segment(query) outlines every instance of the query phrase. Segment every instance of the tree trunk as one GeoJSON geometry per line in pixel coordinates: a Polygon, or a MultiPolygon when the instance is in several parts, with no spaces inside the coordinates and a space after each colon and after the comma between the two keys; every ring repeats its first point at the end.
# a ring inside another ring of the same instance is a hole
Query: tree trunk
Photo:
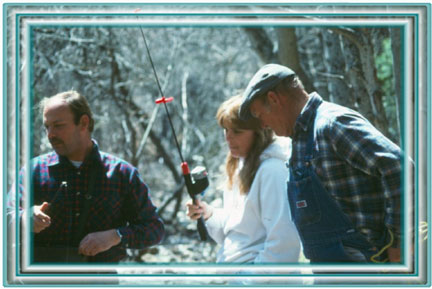
{"type": "Polygon", "coordinates": [[[307,76],[301,66],[298,53],[297,40],[295,33],[295,28],[280,28],[276,29],[278,42],[278,51],[277,56],[274,52],[274,46],[271,40],[265,30],[261,28],[243,28],[250,40],[252,46],[264,64],[271,63],[279,63],[289,67],[295,71],[303,83],[307,91],[310,92],[315,91],[313,84],[307,76]]]}
{"type": "Polygon", "coordinates": [[[366,29],[355,29],[357,30],[334,28],[334,31],[344,36],[344,55],[347,66],[347,70],[350,76],[351,83],[356,94],[356,98],[359,111],[385,135],[390,136],[388,123],[382,100],[382,92],[378,83],[374,59],[375,55],[370,30],[366,29]]]}
{"type": "Polygon", "coordinates": [[[341,42],[340,36],[330,30],[325,30],[322,32],[324,56],[323,58],[325,66],[327,69],[327,78],[329,98],[329,101],[348,107],[355,109],[355,99],[347,84],[345,76],[345,63],[340,56],[342,55],[341,42]]]}
{"type": "Polygon", "coordinates": [[[360,58],[358,50],[354,43],[350,41],[345,38],[342,38],[343,52],[342,56],[343,56],[345,62],[345,66],[346,74],[348,77],[348,81],[353,92],[354,97],[355,101],[353,103],[355,109],[361,113],[369,120],[373,123],[374,117],[370,103],[367,98],[367,91],[365,87],[365,82],[360,80],[363,80],[359,59],[360,58]]]}
{"type": "Polygon", "coordinates": [[[372,43],[371,29],[361,29],[362,43],[360,47],[360,54],[363,71],[365,79],[367,84],[366,88],[367,88],[375,119],[374,123],[381,132],[388,136],[389,136],[389,127],[385,111],[383,104],[383,93],[378,83],[374,57],[375,55],[374,51],[374,47],[372,43]]]}
{"type": "Polygon", "coordinates": [[[279,47],[278,52],[279,60],[281,64],[289,67],[294,70],[299,77],[305,87],[306,91],[311,92],[316,90],[313,84],[307,76],[301,66],[298,51],[297,38],[295,32],[295,28],[276,28],[277,34],[279,47]]]}
{"type": "Polygon", "coordinates": [[[393,66],[394,84],[396,113],[397,115],[397,129],[398,137],[400,140],[400,124],[401,122],[400,117],[399,104],[402,99],[401,71],[402,64],[401,63],[401,28],[390,28],[391,46],[392,50],[393,66]]]}
{"type": "MultiPolygon", "coordinates": [[[[123,106],[119,106],[117,92],[115,88],[115,84],[123,82],[122,75],[120,72],[119,66],[115,56],[113,45],[110,45],[109,52],[111,63],[110,88],[110,92],[114,101],[123,112],[122,129],[123,127],[126,147],[125,145],[125,150],[130,159],[131,164],[136,167],[138,164],[138,159],[136,158],[137,142],[136,132],[131,120],[130,114],[128,110],[123,106]]],[[[122,96],[126,97],[130,92],[125,88],[123,88],[120,93],[122,96]]],[[[110,41],[112,40],[114,36],[110,37],[110,41]]]]}
{"type": "Polygon", "coordinates": [[[243,28],[250,40],[250,43],[264,64],[269,63],[275,63],[277,60],[276,54],[274,52],[274,46],[270,38],[264,29],[260,28],[243,28]]]}

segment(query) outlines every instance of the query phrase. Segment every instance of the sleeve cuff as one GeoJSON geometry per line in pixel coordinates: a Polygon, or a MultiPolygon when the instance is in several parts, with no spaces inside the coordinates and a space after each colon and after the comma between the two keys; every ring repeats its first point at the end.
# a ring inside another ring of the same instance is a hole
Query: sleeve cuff
{"type": "Polygon", "coordinates": [[[115,229],[117,234],[120,238],[120,244],[119,242],[118,246],[127,247],[128,247],[127,240],[127,233],[126,233],[124,228],[118,228],[116,229],[115,229]]]}

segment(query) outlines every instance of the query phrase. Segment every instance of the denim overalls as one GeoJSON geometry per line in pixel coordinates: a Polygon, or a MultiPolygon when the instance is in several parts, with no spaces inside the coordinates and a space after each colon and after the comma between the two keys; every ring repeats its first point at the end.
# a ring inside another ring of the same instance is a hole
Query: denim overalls
{"type": "MultiPolygon", "coordinates": [[[[321,183],[312,166],[312,160],[316,157],[317,153],[314,147],[315,138],[314,131],[314,121],[315,115],[313,115],[309,125],[306,152],[303,159],[299,160],[295,163],[289,162],[289,166],[290,174],[288,184],[288,197],[290,205],[292,217],[297,229],[302,242],[305,257],[309,259],[311,263],[322,262],[351,262],[355,261],[344,251],[344,246],[355,248],[363,254],[368,262],[380,262],[386,258],[384,249],[379,254],[376,247],[369,242],[364,236],[355,229],[350,219],[344,214],[339,206],[334,199],[321,183]]],[[[388,231],[384,227],[382,241],[377,246],[382,247],[388,242],[388,231]]]]}

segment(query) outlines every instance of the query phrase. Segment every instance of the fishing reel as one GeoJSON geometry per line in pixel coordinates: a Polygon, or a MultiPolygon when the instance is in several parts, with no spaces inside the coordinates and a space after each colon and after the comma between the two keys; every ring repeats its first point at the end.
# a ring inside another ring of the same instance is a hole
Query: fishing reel
{"type": "MultiPolygon", "coordinates": [[[[190,172],[187,162],[183,162],[181,165],[186,186],[189,195],[192,199],[193,203],[197,205],[199,203],[196,201],[200,200],[205,193],[209,185],[208,175],[205,167],[201,166],[197,166],[190,172]]],[[[200,237],[202,241],[206,241],[208,238],[208,234],[203,216],[201,216],[197,221],[197,227],[200,237]]]]}
{"type": "Polygon", "coordinates": [[[207,190],[209,186],[208,174],[205,167],[201,166],[196,166],[191,172],[191,181],[189,193],[193,195],[196,199],[200,199],[204,195],[207,190]]]}

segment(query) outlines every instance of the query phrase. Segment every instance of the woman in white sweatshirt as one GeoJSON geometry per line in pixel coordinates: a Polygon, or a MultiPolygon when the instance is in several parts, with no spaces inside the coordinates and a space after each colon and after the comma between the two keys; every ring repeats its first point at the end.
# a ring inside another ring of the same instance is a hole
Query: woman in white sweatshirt
{"type": "Polygon", "coordinates": [[[286,184],[288,173],[285,163],[290,146],[283,148],[279,142],[274,139],[272,131],[268,129],[262,129],[258,120],[254,119],[245,122],[238,118],[238,111],[241,101],[240,96],[235,96],[226,101],[220,106],[216,116],[219,124],[223,128],[229,151],[226,161],[227,184],[223,196],[224,208],[214,208],[202,201],[198,205],[188,204],[187,214],[192,220],[196,220],[203,214],[209,234],[221,247],[217,255],[217,262],[250,263],[273,263],[280,262],[289,263],[298,261],[300,249],[300,242],[297,231],[292,221],[288,202],[286,184]]]}

